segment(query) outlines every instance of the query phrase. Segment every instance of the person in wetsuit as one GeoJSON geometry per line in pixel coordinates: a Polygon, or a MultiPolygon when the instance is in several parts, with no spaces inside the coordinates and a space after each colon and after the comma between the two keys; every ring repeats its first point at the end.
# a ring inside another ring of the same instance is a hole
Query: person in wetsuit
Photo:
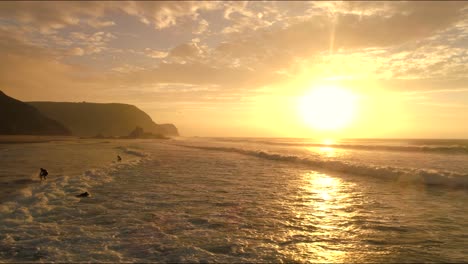
{"type": "Polygon", "coordinates": [[[41,180],[46,180],[48,175],[48,171],[46,169],[42,168],[40,168],[40,173],[39,175],[41,180]]]}

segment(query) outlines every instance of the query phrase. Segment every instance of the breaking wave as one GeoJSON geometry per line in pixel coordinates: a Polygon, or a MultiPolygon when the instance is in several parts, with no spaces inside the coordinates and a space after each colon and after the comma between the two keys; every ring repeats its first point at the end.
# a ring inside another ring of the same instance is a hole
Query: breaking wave
{"type": "Polygon", "coordinates": [[[132,155],[138,157],[146,157],[149,155],[146,153],[135,149],[131,149],[126,147],[117,147],[117,149],[119,149],[123,152],[127,154],[132,155]]]}
{"type": "Polygon", "coordinates": [[[140,167],[141,163],[150,159],[150,155],[132,148],[118,147],[122,152],[128,154],[121,162],[110,162],[75,173],[54,174],[49,176],[47,180],[41,182],[37,178],[28,180],[26,187],[17,191],[13,197],[9,197],[0,203],[0,262],[43,262],[48,260],[60,260],[57,262],[73,263],[86,261],[111,263],[122,262],[122,256],[120,252],[107,246],[108,241],[113,238],[106,234],[95,235],[100,232],[100,223],[95,221],[109,210],[101,204],[106,194],[96,188],[110,183],[123,172],[136,170],[140,167]],[[87,198],[81,198],[76,196],[84,192],[89,192],[91,196],[87,198]],[[77,249],[65,247],[78,243],[77,249]]]}
{"type": "Polygon", "coordinates": [[[246,140],[218,139],[219,141],[234,142],[238,142],[259,143],[267,145],[283,146],[302,147],[322,147],[346,149],[368,150],[371,151],[379,150],[384,151],[391,151],[414,152],[429,152],[453,154],[464,154],[468,155],[468,146],[459,144],[443,145],[409,145],[403,146],[381,145],[355,144],[332,144],[310,143],[281,142],[277,142],[257,140],[246,140]]]}
{"type": "MultiPolygon", "coordinates": [[[[84,170],[80,175],[55,175],[42,182],[38,180],[29,180],[30,184],[18,191],[15,196],[0,204],[0,220],[13,226],[26,222],[34,222],[34,215],[47,215],[47,212],[54,209],[62,211],[69,210],[69,205],[78,202],[82,199],[75,196],[86,191],[90,191],[93,187],[112,182],[117,172],[124,169],[128,169],[137,166],[148,158],[140,158],[142,156],[148,157],[148,155],[142,152],[135,152],[139,158],[129,158],[121,162],[113,162],[105,166],[84,170]]],[[[0,250],[2,244],[0,240],[0,250]]],[[[91,197],[93,195],[91,190],[91,197]]]]}
{"type": "Polygon", "coordinates": [[[185,145],[178,145],[180,146],[199,149],[237,153],[275,161],[289,162],[293,163],[306,165],[318,169],[336,172],[365,176],[376,177],[411,183],[419,183],[429,185],[436,185],[457,188],[468,188],[468,174],[462,174],[454,172],[428,169],[405,168],[401,167],[383,166],[361,164],[343,161],[333,160],[324,160],[319,158],[303,157],[291,155],[285,155],[263,151],[241,149],[237,148],[221,147],[183,146],[185,145]]]}

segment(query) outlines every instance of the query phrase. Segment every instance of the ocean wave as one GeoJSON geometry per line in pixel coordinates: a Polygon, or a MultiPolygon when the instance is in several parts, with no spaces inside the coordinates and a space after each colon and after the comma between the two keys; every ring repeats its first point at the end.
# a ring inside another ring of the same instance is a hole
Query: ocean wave
{"type": "Polygon", "coordinates": [[[131,149],[126,147],[117,147],[117,149],[119,149],[123,152],[127,154],[132,155],[138,157],[146,157],[149,155],[146,153],[135,149],[131,149]]]}
{"type": "MultiPolygon", "coordinates": [[[[2,225],[0,229],[0,262],[25,262],[41,262],[45,259],[57,259],[61,262],[82,262],[81,254],[77,255],[78,259],[74,256],[62,254],[64,248],[61,244],[73,243],[77,239],[96,243],[96,237],[80,224],[76,224],[90,219],[82,219],[90,209],[102,207],[96,206],[88,206],[101,198],[94,187],[113,181],[116,172],[139,165],[146,158],[136,158],[136,159],[120,162],[116,162],[97,168],[91,168],[78,175],[58,175],[50,176],[47,180],[40,182],[38,180],[19,191],[13,199],[3,201],[0,205],[0,221],[2,225]],[[90,192],[92,197],[83,199],[75,196],[86,191],[90,192]],[[18,237],[24,238],[18,241],[18,237]]],[[[100,259],[104,262],[121,262],[120,256],[118,252],[105,248],[97,255],[89,255],[100,259]]],[[[101,237],[97,243],[104,245],[110,237],[101,237]]]]}
{"type": "Polygon", "coordinates": [[[231,142],[239,142],[258,143],[268,145],[282,146],[303,147],[325,147],[329,148],[352,149],[375,151],[377,150],[386,151],[391,151],[414,152],[429,152],[453,154],[464,154],[468,155],[468,146],[464,145],[455,144],[449,145],[411,145],[403,146],[381,145],[357,144],[333,144],[311,143],[280,142],[267,141],[261,140],[249,140],[218,139],[218,141],[231,142]]]}
{"type": "Polygon", "coordinates": [[[430,185],[437,185],[458,188],[468,188],[468,174],[462,174],[454,172],[424,169],[409,168],[386,166],[382,166],[363,164],[334,160],[326,160],[318,158],[304,157],[289,155],[285,155],[258,150],[251,150],[236,148],[220,147],[194,146],[178,145],[180,146],[199,149],[237,153],[275,161],[289,162],[306,165],[314,168],[329,171],[372,177],[376,177],[410,183],[430,185]]]}
{"type": "MultiPolygon", "coordinates": [[[[142,162],[150,157],[145,155],[146,158],[140,158],[126,159],[121,162],[114,162],[95,168],[91,168],[84,170],[81,174],[73,175],[55,175],[44,181],[35,180],[31,180],[31,184],[19,190],[12,198],[5,201],[0,205],[0,220],[4,223],[8,224],[9,228],[25,223],[25,222],[32,223],[36,217],[47,215],[47,212],[55,210],[63,211],[72,210],[74,204],[82,199],[75,196],[86,191],[91,192],[91,198],[93,195],[92,187],[108,183],[114,180],[115,175],[118,171],[138,166],[142,162]]],[[[70,211],[69,216],[75,213],[70,211]]]]}

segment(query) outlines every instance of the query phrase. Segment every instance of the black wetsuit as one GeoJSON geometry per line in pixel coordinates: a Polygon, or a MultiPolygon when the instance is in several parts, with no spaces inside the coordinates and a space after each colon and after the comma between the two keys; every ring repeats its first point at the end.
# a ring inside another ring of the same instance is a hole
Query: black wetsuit
{"type": "Polygon", "coordinates": [[[49,172],[45,169],[41,168],[40,174],[40,178],[41,180],[43,179],[47,179],[48,173],[49,172]]]}

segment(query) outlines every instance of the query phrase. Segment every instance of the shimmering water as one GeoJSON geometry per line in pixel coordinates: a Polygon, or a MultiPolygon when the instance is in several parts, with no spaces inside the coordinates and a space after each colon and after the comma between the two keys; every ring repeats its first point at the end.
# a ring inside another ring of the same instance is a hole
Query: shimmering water
{"type": "Polygon", "coordinates": [[[463,151],[465,141],[343,141],[330,145],[304,139],[204,139],[197,138],[165,141],[117,141],[85,140],[65,142],[0,145],[0,178],[3,192],[7,194],[0,205],[0,262],[44,261],[49,262],[269,262],[399,262],[460,262],[468,260],[468,213],[465,208],[468,201],[467,174],[468,154],[463,151]],[[37,175],[39,167],[48,168],[49,180],[41,183],[37,175]],[[90,198],[78,198],[74,196],[85,191],[92,193],[90,198]],[[122,156],[123,163],[114,162],[116,155],[122,156]]]}

